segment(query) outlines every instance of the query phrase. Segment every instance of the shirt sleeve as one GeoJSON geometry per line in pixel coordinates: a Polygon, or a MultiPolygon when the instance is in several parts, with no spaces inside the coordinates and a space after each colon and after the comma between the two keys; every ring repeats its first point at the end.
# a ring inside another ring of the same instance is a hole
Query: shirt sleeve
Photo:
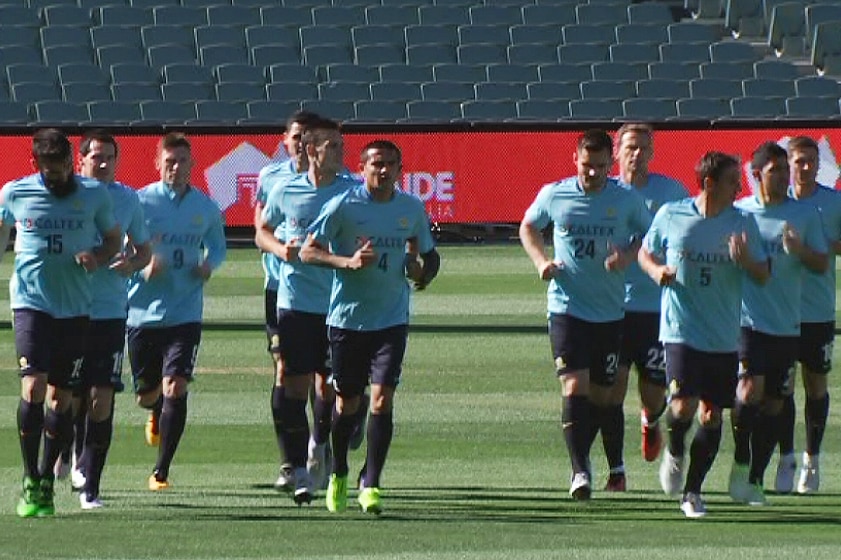
{"type": "Polygon", "coordinates": [[[208,211],[210,223],[203,240],[206,250],[205,262],[209,263],[212,270],[216,270],[224,262],[226,255],[226,242],[222,217],[221,212],[212,204],[209,213],[208,211]]]}
{"type": "Polygon", "coordinates": [[[539,229],[545,228],[551,222],[550,209],[550,203],[552,195],[552,185],[545,185],[541,189],[532,203],[525,212],[523,222],[531,225],[539,229]]]}
{"type": "Polygon", "coordinates": [[[265,223],[271,227],[276,227],[285,220],[281,204],[282,192],[285,190],[281,187],[279,187],[271,190],[264,202],[264,207],[262,211],[262,218],[265,223]]]}
{"type": "Polygon", "coordinates": [[[132,242],[138,244],[144,244],[150,242],[150,235],[145,220],[143,210],[137,195],[133,190],[128,191],[132,201],[132,214],[129,221],[125,229],[132,242]]]}
{"type": "Polygon", "coordinates": [[[112,229],[117,225],[113,212],[113,203],[110,195],[104,186],[99,186],[98,190],[100,201],[94,219],[97,229],[103,234],[112,229]]]}

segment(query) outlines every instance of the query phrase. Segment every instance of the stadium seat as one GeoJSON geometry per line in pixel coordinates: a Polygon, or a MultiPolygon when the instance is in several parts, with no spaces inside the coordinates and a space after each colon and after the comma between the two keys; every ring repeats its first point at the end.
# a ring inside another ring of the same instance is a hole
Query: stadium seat
{"type": "MultiPolygon", "coordinates": [[[[290,45],[273,44],[275,45],[262,45],[253,47],[249,51],[249,58],[252,65],[259,67],[267,67],[275,64],[300,65],[302,60],[297,48],[290,45]]],[[[344,47],[339,47],[345,51],[344,47]]]]}
{"type": "Polygon", "coordinates": [[[10,100],[23,103],[33,103],[48,100],[60,100],[60,95],[56,86],[52,84],[46,84],[42,82],[21,82],[10,85],[10,100]]]}
{"type": "Polygon", "coordinates": [[[405,64],[386,64],[379,67],[380,81],[386,82],[420,83],[433,80],[432,66],[420,66],[405,64]]]}
{"type": "Polygon", "coordinates": [[[249,101],[265,99],[267,97],[266,84],[256,83],[252,83],[225,82],[215,84],[215,99],[219,101],[244,103],[249,101]]]}
{"type": "Polygon", "coordinates": [[[291,46],[297,49],[300,45],[300,37],[297,29],[286,27],[282,27],[271,25],[261,25],[248,26],[244,30],[245,39],[247,47],[252,48],[259,46],[272,45],[280,45],[291,46]]]}
{"type": "Polygon", "coordinates": [[[303,55],[302,60],[306,65],[314,67],[340,63],[348,64],[353,63],[353,53],[350,47],[339,45],[314,45],[303,48],[303,55]]]}
{"type": "Polygon", "coordinates": [[[592,79],[591,63],[548,63],[548,64],[538,64],[538,74],[542,82],[555,82],[582,81],[592,79]]]}
{"type": "Polygon", "coordinates": [[[196,58],[194,52],[191,48],[184,45],[166,44],[151,47],[147,49],[148,64],[159,69],[169,64],[181,63],[186,64],[196,64],[196,58]]]}
{"type": "Polygon", "coordinates": [[[698,63],[685,63],[677,61],[671,61],[667,62],[656,62],[648,65],[649,74],[649,78],[654,79],[662,79],[681,80],[686,81],[700,77],[700,68],[698,63]]]}
{"type": "Polygon", "coordinates": [[[767,78],[755,78],[742,81],[743,95],[746,97],[780,97],[785,98],[797,95],[793,81],[767,78]]]}
{"type": "Polygon", "coordinates": [[[609,54],[611,62],[628,64],[631,63],[647,63],[659,61],[659,45],[651,44],[640,44],[618,43],[610,45],[609,50],[609,54]]]}
{"type": "Polygon", "coordinates": [[[470,44],[468,45],[460,45],[456,49],[457,60],[459,64],[475,65],[482,64],[484,65],[496,63],[503,63],[508,62],[508,55],[505,46],[490,44],[470,44]]]}
{"type": "Polygon", "coordinates": [[[741,80],[753,77],[753,65],[748,62],[710,62],[700,64],[700,73],[702,78],[722,79],[733,80],[741,80]]]}
{"type": "Polygon", "coordinates": [[[317,84],[313,82],[279,82],[266,85],[266,95],[268,100],[277,101],[295,101],[299,102],[309,99],[317,99],[318,95],[317,84]]]}
{"type": "Polygon", "coordinates": [[[839,100],[837,96],[813,97],[802,96],[798,96],[787,98],[785,102],[787,116],[793,118],[802,118],[815,119],[839,116],[839,100]]]}
{"type": "Polygon", "coordinates": [[[365,19],[367,24],[372,25],[392,25],[402,27],[420,24],[417,7],[406,5],[369,5],[365,7],[365,19]]]}
{"type": "Polygon", "coordinates": [[[425,25],[463,25],[471,23],[469,12],[466,6],[429,5],[419,7],[418,11],[420,24],[425,25]]]}
{"type": "Polygon", "coordinates": [[[593,79],[600,80],[617,80],[626,81],[630,80],[634,81],[648,78],[648,64],[639,64],[616,62],[598,62],[591,65],[593,79]]]}
{"type": "Polygon", "coordinates": [[[225,64],[236,64],[247,65],[249,62],[249,52],[244,45],[220,44],[212,44],[203,46],[199,50],[199,63],[204,66],[213,68],[225,64]]]}
{"type": "Polygon", "coordinates": [[[225,44],[240,47],[246,47],[244,28],[239,26],[213,25],[204,25],[193,28],[194,43],[198,53],[205,46],[220,44],[225,44]]]}
{"type": "Polygon", "coordinates": [[[510,26],[506,25],[484,25],[472,24],[470,25],[462,25],[457,27],[459,45],[482,44],[490,44],[506,46],[510,43],[510,26]]]}
{"type": "Polygon", "coordinates": [[[557,48],[558,58],[561,63],[575,64],[601,62],[609,60],[609,48],[607,43],[591,43],[589,44],[565,44],[561,45],[557,48]]]}
{"type": "Polygon", "coordinates": [[[524,99],[527,98],[526,87],[524,83],[496,82],[481,82],[474,84],[475,100],[499,101],[524,99]]]}
{"type": "Polygon", "coordinates": [[[351,28],[351,37],[353,46],[357,47],[369,45],[383,45],[383,44],[396,46],[402,49],[405,48],[405,40],[404,27],[396,25],[359,25],[351,28]]]}
{"type": "Polygon", "coordinates": [[[507,100],[476,100],[462,103],[461,108],[462,118],[473,121],[502,121],[517,118],[517,111],[515,101],[507,100]]]}
{"type": "Polygon", "coordinates": [[[793,63],[782,60],[763,60],[753,63],[754,75],[757,78],[765,78],[787,80],[793,80],[797,78],[801,75],[797,67],[793,63]]]}
{"type": "Polygon", "coordinates": [[[91,41],[89,28],[70,25],[52,25],[43,27],[40,30],[41,44],[43,48],[71,45],[74,46],[84,46],[90,48],[91,41]]]}
{"type": "Polygon", "coordinates": [[[419,83],[410,83],[402,81],[398,82],[391,82],[381,81],[383,82],[370,83],[369,87],[371,100],[375,101],[399,101],[404,103],[413,100],[421,99],[421,91],[419,83]]]}
{"type": "Polygon", "coordinates": [[[762,0],[726,0],[725,7],[725,26],[736,39],[742,36],[748,37],[752,37],[761,35],[764,29],[764,17],[762,5],[762,0]]]}
{"type": "Polygon", "coordinates": [[[653,24],[657,24],[661,26],[669,25],[675,21],[672,12],[667,4],[654,1],[646,1],[638,4],[630,4],[627,8],[627,15],[629,23],[653,24]]]}
{"type": "Polygon", "coordinates": [[[693,63],[698,64],[710,61],[710,43],[695,42],[693,43],[668,43],[660,45],[660,57],[661,61],[666,62],[693,63]]]}
{"type": "Polygon", "coordinates": [[[142,41],[139,27],[133,26],[96,26],[90,28],[90,41],[93,48],[116,45],[123,45],[132,46],[136,48],[141,48],[142,41]]]}
{"type": "Polygon", "coordinates": [[[258,83],[262,85],[266,83],[266,79],[265,74],[262,68],[248,64],[234,63],[223,64],[213,67],[213,73],[218,83],[230,82],[243,83],[258,83]]]}
{"type": "Polygon", "coordinates": [[[284,122],[287,116],[300,109],[300,103],[295,101],[259,100],[257,101],[249,101],[246,106],[249,119],[255,122],[280,123],[284,122]]]}
{"type": "Polygon", "coordinates": [[[777,56],[786,56],[790,57],[801,56],[806,52],[806,26],[805,7],[802,2],[785,2],[774,5],[769,24],[768,41],[769,46],[774,49],[777,56]]]}
{"type": "Polygon", "coordinates": [[[345,47],[352,47],[352,41],[350,27],[346,26],[330,26],[324,25],[320,26],[315,25],[311,26],[306,26],[299,29],[300,44],[303,49],[311,46],[332,45],[337,45],[345,47]]]}
{"type": "Polygon", "coordinates": [[[555,46],[561,43],[562,39],[561,27],[556,25],[523,24],[525,25],[513,25],[509,27],[509,42],[512,45],[527,44],[546,44],[555,46]]]}
{"type": "Polygon", "coordinates": [[[365,82],[354,82],[333,81],[318,84],[318,95],[319,99],[333,101],[358,101],[370,99],[370,94],[369,83],[365,82]]]}
{"type": "Polygon", "coordinates": [[[621,100],[616,99],[578,99],[569,101],[570,117],[576,119],[600,121],[610,121],[616,118],[622,117],[624,113],[621,100]]]}
{"type": "Polygon", "coordinates": [[[298,8],[285,5],[266,5],[260,8],[261,22],[263,25],[267,25],[289,27],[297,29],[301,27],[313,25],[312,13],[309,8],[298,8]]]}
{"type": "Polygon", "coordinates": [[[428,45],[411,45],[406,47],[406,63],[414,65],[430,65],[442,63],[458,63],[455,46],[440,44],[430,44],[428,45]]]}
{"type": "MultiPolygon", "coordinates": [[[[176,5],[180,4],[179,0],[128,0],[127,4],[132,7],[142,9],[149,9],[157,6],[166,5],[176,5]]],[[[113,0],[106,0],[106,5],[112,5],[114,4],[113,0]]]]}
{"type": "Polygon", "coordinates": [[[559,5],[531,5],[527,4],[522,6],[522,23],[528,25],[546,25],[561,26],[578,22],[573,1],[559,5]]]}
{"type": "Polygon", "coordinates": [[[608,24],[569,24],[561,27],[563,40],[563,44],[585,44],[600,43],[611,44],[615,42],[615,26],[608,24]]]}
{"type": "Polygon", "coordinates": [[[126,125],[135,121],[140,121],[142,117],[138,103],[111,101],[94,101],[87,103],[90,122],[100,124],[119,124],[126,125]]]}
{"type": "Polygon", "coordinates": [[[54,69],[48,68],[41,64],[11,64],[5,67],[5,72],[9,86],[19,83],[40,83],[50,85],[56,84],[56,75],[54,69]]]}
{"type": "Polygon", "coordinates": [[[501,64],[491,64],[486,67],[486,77],[488,82],[516,82],[525,83],[538,81],[539,77],[536,63],[528,64],[514,64],[505,63],[501,64]]]}
{"type": "Polygon", "coordinates": [[[623,112],[623,116],[629,118],[647,120],[665,120],[677,116],[676,104],[674,99],[633,98],[622,101],[623,112]]]}
{"type": "Polygon", "coordinates": [[[92,19],[88,10],[78,7],[75,3],[72,5],[51,5],[44,7],[41,11],[41,18],[45,26],[53,26],[57,25],[66,26],[76,26],[86,29],[90,27],[92,23],[92,19]]]}
{"type": "Polygon", "coordinates": [[[345,26],[349,27],[359,25],[364,25],[366,22],[365,12],[362,7],[352,6],[315,6],[312,10],[314,25],[319,26],[345,26]]]}
{"type": "Polygon", "coordinates": [[[88,121],[89,115],[86,105],[55,100],[37,101],[31,105],[31,113],[33,118],[41,125],[52,124],[65,124],[76,125],[88,121]]]}
{"type": "Polygon", "coordinates": [[[195,103],[196,119],[202,121],[235,122],[241,119],[248,118],[248,112],[245,104],[238,102],[232,102],[213,100],[206,101],[202,100],[195,103]]]}
{"type": "Polygon", "coordinates": [[[180,25],[190,27],[196,27],[208,24],[207,19],[206,10],[198,8],[193,8],[180,5],[173,5],[171,6],[159,6],[152,8],[153,22],[157,25],[180,25]]]}
{"type": "Polygon", "coordinates": [[[106,85],[101,83],[94,83],[75,82],[61,85],[62,99],[63,101],[76,104],[83,104],[92,101],[100,101],[111,100],[110,88],[106,85]]]}
{"type": "Polygon", "coordinates": [[[252,25],[257,25],[262,23],[261,16],[259,10],[254,7],[229,5],[221,4],[207,7],[207,20],[209,25],[219,25],[244,27],[252,25]]]}
{"type": "Polygon", "coordinates": [[[836,21],[841,21],[841,5],[833,2],[827,2],[823,3],[814,3],[806,6],[805,11],[806,33],[806,42],[807,48],[812,46],[815,39],[815,34],[818,25],[822,23],[836,21]]]}
{"type": "Polygon", "coordinates": [[[568,100],[581,98],[580,86],[578,81],[562,82],[541,81],[528,83],[526,87],[528,99],[544,101],[555,100],[568,100]]]}
{"type": "Polygon", "coordinates": [[[515,24],[522,23],[521,7],[516,5],[477,5],[469,6],[469,12],[470,20],[473,25],[502,25],[509,26],[515,24]]]}
{"type": "Polygon", "coordinates": [[[108,75],[97,65],[90,63],[86,64],[72,63],[60,65],[56,68],[59,84],[84,83],[89,83],[107,85],[110,81],[108,75]]]}
{"type": "Polygon", "coordinates": [[[629,23],[615,26],[616,43],[645,44],[654,44],[658,45],[669,41],[667,28],[661,24],[635,23],[629,23]]]}
{"type": "Polygon", "coordinates": [[[319,76],[321,76],[321,81],[325,81],[366,82],[370,83],[379,81],[379,69],[375,66],[366,66],[355,64],[332,64],[318,69],[319,76]]]}
{"type": "Polygon", "coordinates": [[[475,99],[475,95],[474,84],[470,82],[443,82],[436,81],[421,84],[421,92],[423,101],[446,101],[459,102],[475,99]]]}
{"type": "Polygon", "coordinates": [[[315,83],[316,77],[314,69],[297,63],[293,64],[283,63],[270,64],[266,69],[268,82],[293,82],[306,83],[310,82],[315,83]]]}
{"type": "Polygon", "coordinates": [[[617,3],[577,4],[576,11],[577,20],[579,24],[609,24],[614,26],[619,24],[628,23],[627,8],[628,4],[621,2],[617,3]]]}
{"type": "Polygon", "coordinates": [[[507,57],[507,62],[518,65],[533,64],[546,64],[558,62],[558,51],[556,45],[552,44],[536,44],[521,43],[508,46],[506,51],[507,57]]]}
{"type": "Polygon", "coordinates": [[[396,101],[378,101],[365,100],[354,103],[355,113],[355,120],[365,122],[381,122],[379,121],[392,122],[407,118],[408,114],[406,107],[406,102],[396,101]]]}
{"type": "Polygon", "coordinates": [[[720,40],[720,36],[716,31],[715,26],[693,21],[683,21],[669,24],[667,30],[668,38],[668,42],[673,43],[705,43],[709,44],[720,40]]]}
{"type": "Polygon", "coordinates": [[[202,83],[175,82],[173,83],[164,83],[160,85],[163,101],[184,102],[202,100],[211,100],[216,98],[214,87],[212,84],[202,83]]]}
{"type": "Polygon", "coordinates": [[[213,69],[200,66],[188,63],[175,63],[165,65],[159,70],[164,82],[169,83],[177,83],[181,82],[205,84],[213,84],[215,80],[213,69]]]}
{"type": "Polygon", "coordinates": [[[354,47],[353,53],[355,65],[366,66],[373,68],[383,64],[399,64],[405,62],[405,49],[402,45],[386,44],[370,44],[354,47]]]}
{"type": "MultiPolygon", "coordinates": [[[[830,56],[834,56],[841,55],[841,18],[840,20],[826,21],[817,24],[813,32],[813,40],[811,44],[811,64],[819,70],[823,70],[824,66],[824,59],[830,56]]],[[[841,8],[841,4],[837,7],[841,8]]]]}
{"type": "Polygon", "coordinates": [[[0,48],[0,61],[3,65],[18,64],[40,64],[44,63],[43,55],[41,49],[35,46],[29,45],[11,45],[0,48]]]}
{"type": "Polygon", "coordinates": [[[806,76],[797,78],[794,82],[795,90],[797,96],[814,97],[822,97],[826,96],[838,98],[841,94],[841,89],[837,80],[818,76],[806,76]]]}
{"type": "Polygon", "coordinates": [[[487,72],[485,65],[466,65],[451,63],[445,63],[441,64],[433,64],[432,69],[433,81],[442,82],[470,82],[474,83],[486,80],[487,72]]]}
{"type": "Polygon", "coordinates": [[[622,100],[636,96],[636,87],[635,82],[631,80],[621,81],[595,80],[580,82],[581,99],[615,99],[622,100]]]}
{"type": "Polygon", "coordinates": [[[734,62],[753,63],[763,58],[749,43],[737,41],[722,41],[713,43],[709,46],[710,52],[710,60],[713,62],[734,62]]]}
{"type": "Polygon", "coordinates": [[[124,83],[116,83],[111,85],[112,100],[116,101],[127,102],[132,102],[136,103],[149,100],[162,100],[160,85],[152,84],[132,83],[126,82],[124,83]]]}
{"type": "Polygon", "coordinates": [[[302,110],[312,111],[329,118],[341,121],[355,118],[355,111],[353,102],[349,101],[334,101],[314,99],[302,100],[301,105],[302,110]]]}
{"type": "Polygon", "coordinates": [[[785,98],[781,97],[738,97],[731,99],[730,103],[731,109],[731,116],[739,118],[763,118],[763,119],[780,117],[786,114],[785,98]]]}
{"type": "Polygon", "coordinates": [[[742,83],[738,80],[729,80],[706,78],[693,79],[689,81],[690,95],[693,98],[716,99],[728,99],[742,95],[742,83]]]}
{"type": "Polygon", "coordinates": [[[195,47],[195,41],[191,28],[180,25],[147,25],[140,28],[140,33],[143,47],[146,49],[163,45],[180,45],[194,49],[195,47]]]}
{"type": "Polygon", "coordinates": [[[458,44],[458,26],[452,25],[411,25],[404,28],[405,43],[407,48],[419,45],[448,45],[454,47],[458,44]]]}
{"type": "MultiPolygon", "coordinates": [[[[183,6],[191,7],[196,8],[206,8],[223,4],[223,0],[179,0],[179,4],[183,6]]],[[[227,0],[226,4],[230,2],[230,0],[227,0]]]]}
{"type": "Polygon", "coordinates": [[[28,108],[26,103],[20,103],[12,101],[0,102],[0,123],[5,125],[22,124],[27,123],[29,120],[28,108]]]}
{"type": "Polygon", "coordinates": [[[690,96],[688,82],[684,80],[656,79],[644,79],[636,82],[636,94],[638,98],[659,99],[670,99],[674,100],[690,96]]]}
{"type": "Polygon", "coordinates": [[[40,37],[38,28],[32,27],[9,25],[11,26],[5,26],[2,34],[0,34],[0,48],[8,46],[12,46],[21,45],[29,47],[35,47],[39,45],[40,37]]]}
{"type": "Polygon", "coordinates": [[[569,117],[569,106],[568,102],[559,102],[555,100],[530,99],[517,102],[517,119],[522,120],[546,121],[549,122],[567,118],[569,117]]]}
{"type": "Polygon", "coordinates": [[[408,118],[429,121],[447,122],[461,118],[461,110],[459,102],[444,102],[438,101],[416,100],[407,103],[408,118]]]}
{"type": "MultiPolygon", "coordinates": [[[[108,66],[112,84],[127,83],[154,83],[160,80],[159,72],[155,69],[145,64],[139,63],[119,63],[108,66]]],[[[196,66],[190,65],[194,68],[196,66]]]]}
{"type": "Polygon", "coordinates": [[[196,119],[195,104],[189,102],[183,103],[166,101],[151,100],[140,102],[140,109],[143,121],[150,123],[171,124],[182,124],[188,121],[196,119]]]}
{"type": "Polygon", "coordinates": [[[717,98],[684,98],[676,100],[677,109],[679,118],[700,119],[717,119],[731,115],[729,99],[717,98]]]}
{"type": "Polygon", "coordinates": [[[37,11],[19,4],[17,5],[4,5],[0,6],[0,20],[5,25],[27,27],[37,29],[42,25],[39,17],[37,11]]]}
{"type": "Polygon", "coordinates": [[[96,24],[102,26],[131,26],[138,27],[154,23],[153,13],[151,9],[139,8],[122,5],[109,5],[93,10],[93,18],[96,24]]]}

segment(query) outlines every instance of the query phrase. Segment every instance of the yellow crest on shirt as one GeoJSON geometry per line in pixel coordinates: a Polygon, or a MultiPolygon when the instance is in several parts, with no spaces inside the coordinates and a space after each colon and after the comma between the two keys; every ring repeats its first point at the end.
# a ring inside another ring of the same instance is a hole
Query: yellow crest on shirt
{"type": "Polygon", "coordinates": [[[670,395],[674,395],[678,393],[680,389],[680,387],[679,383],[677,379],[673,379],[670,381],[669,388],[669,393],[670,395]]]}
{"type": "Polygon", "coordinates": [[[200,214],[195,214],[197,215],[194,215],[191,221],[191,224],[194,225],[199,226],[197,225],[202,225],[204,221],[204,217],[200,214]]]}
{"type": "Polygon", "coordinates": [[[567,365],[563,357],[559,357],[555,358],[555,365],[556,371],[560,371],[566,369],[567,365]]]}
{"type": "Polygon", "coordinates": [[[606,210],[606,215],[611,218],[616,216],[617,212],[615,208],[609,206],[606,210]]]}
{"type": "Polygon", "coordinates": [[[409,227],[409,221],[407,217],[402,217],[398,219],[398,225],[401,229],[405,229],[409,227]]]}
{"type": "Polygon", "coordinates": [[[78,199],[74,199],[72,202],[72,206],[73,210],[82,210],[84,207],[84,203],[82,200],[78,199]]]}
{"type": "Polygon", "coordinates": [[[28,362],[27,358],[22,356],[19,360],[19,365],[21,369],[24,369],[28,367],[28,362]]]}

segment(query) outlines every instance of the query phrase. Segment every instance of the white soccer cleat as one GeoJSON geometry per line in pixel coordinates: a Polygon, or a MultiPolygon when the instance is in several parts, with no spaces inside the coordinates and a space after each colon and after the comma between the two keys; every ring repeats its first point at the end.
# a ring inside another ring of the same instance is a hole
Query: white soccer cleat
{"type": "Polygon", "coordinates": [[[74,490],[82,490],[86,483],[86,477],[83,472],[74,466],[71,470],[70,475],[71,485],[74,490]]]}
{"type": "Polygon", "coordinates": [[[104,505],[101,500],[97,497],[90,498],[85,491],[79,493],[80,504],[82,510],[91,510],[98,509],[104,507],[104,505]]]}
{"type": "Polygon", "coordinates": [[[589,474],[585,472],[578,472],[573,475],[569,491],[570,496],[579,501],[585,501],[590,499],[591,495],[591,487],[589,474]]]}
{"type": "Polygon", "coordinates": [[[752,489],[749,480],[749,465],[744,465],[734,462],[731,468],[728,484],[728,492],[732,500],[738,503],[748,503],[748,499],[752,489]]]}
{"type": "Polygon", "coordinates": [[[55,478],[60,480],[66,478],[70,474],[71,470],[71,464],[69,456],[65,462],[64,458],[62,453],[59,457],[54,465],[53,472],[55,478]]]}
{"type": "Polygon", "coordinates": [[[692,492],[687,492],[684,496],[680,506],[681,510],[687,518],[700,518],[706,515],[706,507],[704,502],[700,495],[692,492]]]}
{"type": "Polygon", "coordinates": [[[679,458],[672,456],[668,449],[665,449],[659,471],[659,477],[662,490],[668,495],[674,496],[680,494],[682,490],[684,482],[684,457],[679,458]]]}
{"type": "Polygon", "coordinates": [[[291,492],[295,487],[295,477],[291,465],[284,463],[280,468],[279,475],[274,485],[275,489],[281,492],[291,492]]]}
{"type": "Polygon", "coordinates": [[[804,452],[803,457],[803,463],[801,467],[797,489],[798,493],[803,494],[815,493],[819,490],[820,480],[819,455],[811,456],[804,452]]]}
{"type": "Polygon", "coordinates": [[[293,501],[298,505],[307,504],[311,503],[315,495],[313,482],[306,468],[301,467],[294,470],[295,480],[295,487],[293,495],[293,501]]]}
{"type": "Polygon", "coordinates": [[[312,438],[310,438],[308,448],[308,456],[306,469],[308,473],[314,488],[325,488],[329,478],[329,467],[327,463],[326,443],[320,444],[316,444],[312,438]]]}
{"type": "Polygon", "coordinates": [[[781,455],[778,462],[774,487],[776,492],[785,494],[790,493],[794,490],[795,476],[797,466],[795,457],[792,452],[791,454],[781,455]]]}

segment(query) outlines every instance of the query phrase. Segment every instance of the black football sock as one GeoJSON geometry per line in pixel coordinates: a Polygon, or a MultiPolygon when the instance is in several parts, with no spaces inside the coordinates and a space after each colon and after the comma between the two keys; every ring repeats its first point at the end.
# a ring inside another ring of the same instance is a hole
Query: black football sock
{"type": "Polygon", "coordinates": [[[668,438],[668,450],[671,455],[676,458],[682,458],[685,454],[685,441],[686,435],[692,425],[692,419],[683,420],[674,416],[670,409],[666,414],[666,430],[668,438]]]}
{"type": "Polygon", "coordinates": [[[751,455],[749,479],[749,483],[763,485],[765,471],[770,461],[773,454],[777,439],[779,416],[763,413],[759,413],[755,427],[751,439],[751,455]]]}
{"type": "Polygon", "coordinates": [[[285,461],[283,441],[282,437],[283,429],[283,417],[281,412],[283,407],[283,402],[285,398],[285,389],[281,386],[274,385],[271,394],[271,409],[273,421],[273,425],[276,437],[277,446],[282,455],[281,460],[283,462],[285,461]]]}
{"type": "Polygon", "coordinates": [[[380,487],[380,477],[393,436],[393,413],[371,414],[368,425],[367,434],[368,441],[366,467],[364,485],[368,487],[380,487]]]}
{"type": "Polygon", "coordinates": [[[731,428],[734,441],[734,461],[740,465],[748,465],[751,460],[751,443],[752,433],[755,427],[758,410],[756,405],[746,403],[736,400],[731,414],[732,424],[731,428]]]}
{"type": "Polygon", "coordinates": [[[187,393],[181,398],[164,398],[160,418],[160,443],[157,460],[154,470],[157,480],[162,481],[167,480],[170,467],[186,425],[187,409],[187,393]]]}
{"type": "Polygon", "coordinates": [[[313,425],[312,438],[316,444],[324,444],[328,442],[330,437],[332,411],[334,407],[334,400],[326,400],[319,396],[316,396],[313,405],[313,425]]]}
{"type": "Polygon", "coordinates": [[[87,434],[85,460],[84,466],[85,482],[84,490],[90,499],[98,496],[100,491],[100,480],[113,434],[113,415],[99,422],[88,421],[86,430],[87,434]]]}
{"type": "Polygon", "coordinates": [[[826,425],[829,409],[829,396],[827,393],[823,398],[815,399],[807,397],[805,404],[806,430],[806,452],[811,456],[819,455],[826,425]]]}
{"type": "Polygon", "coordinates": [[[600,427],[602,435],[603,446],[609,468],[611,473],[620,472],[624,469],[623,453],[625,421],[624,411],[622,405],[612,405],[605,407],[601,407],[600,416],[600,427]]]}
{"type": "Polygon", "coordinates": [[[700,494],[703,482],[713,463],[717,454],[720,444],[722,433],[722,426],[702,426],[698,428],[692,441],[690,449],[690,459],[684,491],[700,494]]]}
{"type": "Polygon", "coordinates": [[[34,403],[21,399],[19,403],[17,419],[21,451],[25,475],[35,479],[39,477],[38,461],[40,444],[44,426],[44,403],[34,403]]]}
{"type": "Polygon", "coordinates": [[[306,411],[307,399],[293,399],[286,396],[281,403],[280,415],[282,424],[281,439],[286,460],[295,468],[302,468],[306,466],[307,454],[307,448],[309,437],[309,426],[306,411]]]}
{"type": "Polygon", "coordinates": [[[570,459],[573,473],[585,472],[589,473],[589,452],[592,441],[591,424],[589,416],[591,405],[589,397],[574,395],[563,397],[562,418],[562,430],[570,459]]]}
{"type": "Polygon", "coordinates": [[[354,427],[354,414],[340,415],[334,408],[332,419],[332,428],[331,437],[333,453],[333,472],[338,476],[347,476],[349,469],[348,460],[349,440],[354,427]]]}
{"type": "Polygon", "coordinates": [[[783,402],[783,407],[777,424],[778,430],[779,451],[781,455],[790,455],[794,453],[794,447],[796,412],[796,407],[794,395],[789,395],[783,402]]]}
{"type": "Polygon", "coordinates": [[[44,418],[44,432],[43,453],[40,468],[40,474],[42,478],[46,477],[49,478],[54,476],[53,471],[54,466],[60,455],[62,450],[68,448],[72,437],[73,425],[72,414],[69,409],[64,412],[57,412],[47,408],[44,418]]]}

